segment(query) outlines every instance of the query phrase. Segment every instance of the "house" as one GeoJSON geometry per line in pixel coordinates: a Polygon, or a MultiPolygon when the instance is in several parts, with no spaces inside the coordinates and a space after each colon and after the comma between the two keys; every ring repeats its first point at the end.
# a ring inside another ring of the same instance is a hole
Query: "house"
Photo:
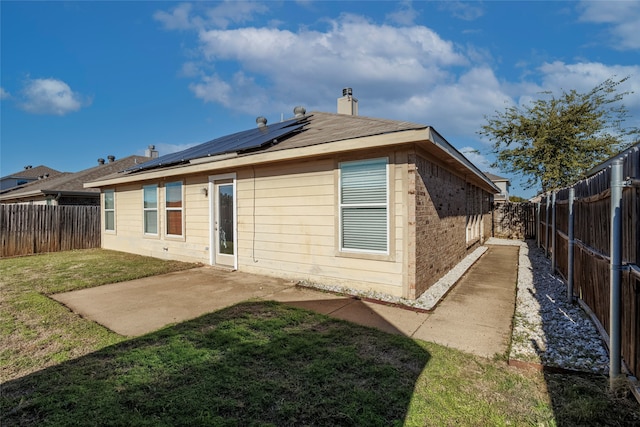
{"type": "Polygon", "coordinates": [[[494,202],[509,202],[509,192],[510,182],[508,178],[506,178],[486,172],[483,173],[500,189],[500,193],[494,196],[494,202]]]}
{"type": "Polygon", "coordinates": [[[60,174],[61,172],[43,165],[34,167],[31,165],[26,165],[22,171],[5,176],[0,179],[0,191],[6,190],[12,188],[18,187],[43,178],[53,177],[60,174]]]}
{"type": "Polygon", "coordinates": [[[120,173],[84,185],[102,192],[102,248],[163,258],[198,262],[234,270],[378,292],[414,300],[486,239],[491,233],[491,196],[500,191],[491,181],[429,125],[357,116],[357,107],[343,108],[357,101],[349,91],[337,102],[344,114],[305,111],[301,106],[294,109],[295,117],[269,126],[261,116],[255,128],[221,137],[183,151],[163,156],[120,173]]]}
{"type": "Polygon", "coordinates": [[[84,188],[84,183],[121,171],[150,160],[151,157],[139,156],[130,156],[122,159],[116,160],[114,156],[108,156],[108,163],[103,159],[98,159],[98,165],[75,173],[61,173],[51,176],[0,192],[0,203],[42,204],[51,205],[100,205],[100,190],[93,188],[84,188]]]}

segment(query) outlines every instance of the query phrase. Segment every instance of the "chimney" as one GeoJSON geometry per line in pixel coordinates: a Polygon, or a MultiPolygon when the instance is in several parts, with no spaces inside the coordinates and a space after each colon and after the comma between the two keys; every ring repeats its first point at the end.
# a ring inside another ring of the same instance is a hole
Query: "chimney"
{"type": "Polygon", "coordinates": [[[147,149],[146,151],[145,149],[145,156],[154,159],[159,157],[159,154],[157,150],[155,150],[155,145],[149,145],[147,149]]]}
{"type": "Polygon", "coordinates": [[[104,165],[105,163],[105,159],[101,158],[98,158],[97,160],[99,165],[104,165]]]}
{"type": "Polygon", "coordinates": [[[344,88],[342,92],[343,96],[337,100],[337,114],[343,114],[357,116],[358,114],[358,100],[353,97],[352,88],[344,88]]]}
{"type": "Polygon", "coordinates": [[[111,155],[108,155],[107,158],[109,163],[111,163],[115,161],[115,156],[111,155]]]}
{"type": "Polygon", "coordinates": [[[260,128],[265,127],[267,124],[267,120],[265,117],[261,116],[260,116],[256,118],[256,122],[259,129],[260,128]]]}

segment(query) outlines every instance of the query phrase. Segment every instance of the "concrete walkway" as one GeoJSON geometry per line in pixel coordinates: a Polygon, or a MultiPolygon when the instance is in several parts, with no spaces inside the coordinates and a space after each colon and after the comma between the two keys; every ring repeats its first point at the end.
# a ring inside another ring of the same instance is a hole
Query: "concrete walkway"
{"type": "Polygon", "coordinates": [[[427,313],[298,287],[292,282],[274,278],[220,270],[208,267],[54,295],[55,299],[81,315],[125,336],[138,336],[158,329],[169,324],[185,321],[235,304],[253,298],[276,301],[322,313],[337,318],[395,333],[448,346],[484,357],[492,357],[506,352],[511,332],[511,324],[515,306],[518,253],[518,246],[489,246],[487,251],[467,271],[434,311],[427,313]]]}

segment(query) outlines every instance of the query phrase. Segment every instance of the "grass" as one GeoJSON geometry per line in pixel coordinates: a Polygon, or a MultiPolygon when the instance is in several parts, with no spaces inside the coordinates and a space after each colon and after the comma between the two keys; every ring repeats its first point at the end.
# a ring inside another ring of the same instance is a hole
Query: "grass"
{"type": "Polygon", "coordinates": [[[518,371],[507,366],[503,360],[486,360],[444,347],[386,333],[273,302],[247,302],[134,339],[126,339],[72,313],[47,297],[48,293],[128,279],[133,275],[189,267],[185,265],[103,251],[82,251],[0,261],[0,274],[3,291],[1,323],[3,380],[0,408],[1,425],[214,425],[218,426],[285,425],[447,426],[510,425],[640,425],[638,406],[626,396],[613,396],[606,393],[606,378],[589,376],[567,376],[518,371]],[[107,267],[97,280],[96,272],[105,262],[119,265],[118,273],[112,275],[107,267]],[[36,362],[27,362],[30,352],[39,354],[36,362]]]}
{"type": "Polygon", "coordinates": [[[97,324],[79,317],[57,302],[47,296],[52,294],[155,275],[194,267],[195,264],[167,261],[117,252],[97,249],[54,253],[0,260],[0,377],[4,380],[17,377],[88,353],[123,340],[123,337],[97,324]]]}

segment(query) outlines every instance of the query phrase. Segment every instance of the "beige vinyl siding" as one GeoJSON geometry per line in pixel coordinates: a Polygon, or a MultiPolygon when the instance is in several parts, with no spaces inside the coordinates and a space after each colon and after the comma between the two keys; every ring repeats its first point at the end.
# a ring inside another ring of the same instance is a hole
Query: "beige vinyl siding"
{"type": "MultiPolygon", "coordinates": [[[[338,244],[337,159],[329,158],[304,162],[288,163],[230,171],[237,174],[236,188],[238,269],[242,271],[326,284],[335,284],[357,289],[378,291],[398,296],[403,296],[406,237],[403,231],[406,218],[406,195],[403,182],[406,172],[406,163],[395,164],[395,153],[376,152],[356,159],[387,156],[389,160],[390,222],[390,254],[385,256],[364,254],[340,254],[338,244]]],[[[143,231],[142,186],[152,184],[159,185],[158,209],[162,212],[165,205],[164,182],[145,181],[138,184],[116,187],[117,208],[116,212],[118,228],[117,235],[103,235],[103,247],[162,258],[210,263],[210,215],[209,210],[211,194],[205,195],[202,188],[208,188],[210,175],[218,175],[218,171],[184,178],[184,238],[166,237],[164,214],[159,217],[159,236],[145,237],[143,231]]],[[[351,160],[347,157],[339,161],[351,160]]]]}
{"type": "MultiPolygon", "coordinates": [[[[391,181],[401,181],[388,187],[394,191],[392,213],[396,214],[390,218],[390,227],[397,228],[391,234],[395,239],[390,260],[371,259],[365,254],[353,254],[341,256],[337,245],[338,231],[336,220],[338,213],[336,175],[337,159],[328,159],[255,169],[255,178],[252,170],[242,171],[238,177],[238,235],[239,269],[246,271],[326,284],[336,284],[366,290],[373,290],[402,296],[403,259],[402,255],[403,239],[402,229],[404,208],[402,202],[402,167],[394,164],[390,155],[391,181]]],[[[381,156],[378,152],[371,157],[381,156]]]]}
{"type": "Polygon", "coordinates": [[[202,189],[207,187],[208,181],[206,176],[188,178],[183,181],[184,187],[184,194],[183,207],[185,213],[184,224],[184,237],[167,237],[163,212],[165,205],[165,199],[164,182],[152,181],[136,184],[116,187],[116,217],[117,231],[115,235],[102,233],[102,248],[122,251],[161,258],[195,262],[209,263],[209,198],[202,193],[202,189]],[[158,208],[161,212],[158,223],[159,236],[145,236],[143,228],[142,185],[156,184],[159,186],[158,201],[158,208]]]}

